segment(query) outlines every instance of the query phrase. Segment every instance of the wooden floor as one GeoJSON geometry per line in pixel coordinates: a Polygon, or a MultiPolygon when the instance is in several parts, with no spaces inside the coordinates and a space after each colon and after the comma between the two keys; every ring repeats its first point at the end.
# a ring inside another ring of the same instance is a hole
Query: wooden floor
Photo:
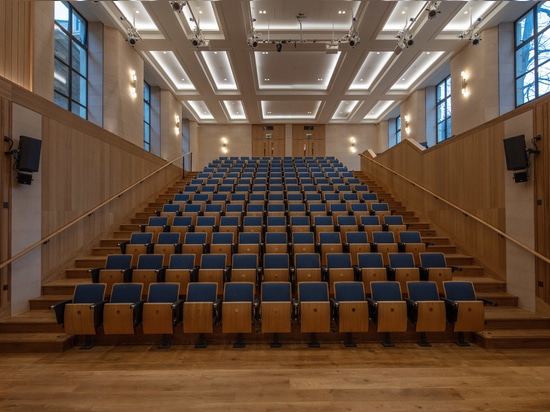
{"type": "Polygon", "coordinates": [[[466,348],[440,342],[429,348],[421,348],[412,343],[402,343],[393,348],[384,348],[374,343],[346,349],[339,344],[323,344],[321,348],[309,348],[303,344],[289,344],[280,349],[272,349],[262,344],[247,345],[245,349],[235,349],[230,345],[217,345],[199,350],[190,345],[176,345],[166,351],[143,345],[119,346],[99,346],[87,351],[74,348],[60,354],[0,354],[0,410],[5,411],[179,411],[298,411],[302,412],[345,411],[501,411],[550,411],[550,351],[543,349],[489,350],[476,345],[466,348]]]}

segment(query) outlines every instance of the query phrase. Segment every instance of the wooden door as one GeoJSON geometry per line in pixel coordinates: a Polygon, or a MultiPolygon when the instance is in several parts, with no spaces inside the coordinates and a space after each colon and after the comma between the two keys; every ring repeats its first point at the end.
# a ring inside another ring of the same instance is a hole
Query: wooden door
{"type": "Polygon", "coordinates": [[[316,125],[312,126],[306,125],[293,125],[292,132],[292,156],[298,157],[313,156],[325,156],[325,125],[316,125]]]}
{"type": "Polygon", "coordinates": [[[284,125],[252,125],[252,156],[265,156],[269,157],[280,156],[285,156],[285,129],[284,125]]]}

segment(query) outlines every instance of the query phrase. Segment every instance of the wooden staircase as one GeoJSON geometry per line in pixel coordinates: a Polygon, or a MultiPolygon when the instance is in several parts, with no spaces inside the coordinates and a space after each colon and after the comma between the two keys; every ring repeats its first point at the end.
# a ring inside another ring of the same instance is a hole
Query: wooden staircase
{"type": "MultiPolygon", "coordinates": [[[[478,297],[486,298],[499,305],[495,307],[486,306],[486,329],[470,337],[485,348],[513,348],[550,347],[550,318],[540,317],[529,311],[518,307],[518,297],[506,293],[506,283],[486,275],[482,266],[478,265],[471,256],[460,253],[450,239],[438,235],[429,222],[421,219],[392,197],[391,193],[366,176],[357,175],[368,184],[370,189],[378,193],[379,198],[388,203],[395,214],[401,214],[411,229],[419,231],[426,242],[430,242],[429,251],[445,252],[448,265],[460,267],[462,271],[453,273],[453,279],[473,281],[478,297]]],[[[49,309],[51,305],[61,301],[71,299],[76,284],[91,282],[89,269],[104,266],[107,254],[120,252],[118,244],[129,238],[132,232],[139,230],[139,225],[147,223],[149,217],[173,196],[186,182],[182,180],[175,183],[172,188],[161,194],[142,211],[136,214],[129,222],[125,222],[107,238],[102,239],[90,254],[76,259],[73,267],[66,270],[57,280],[42,284],[42,295],[30,300],[30,310],[6,320],[0,322],[0,351],[9,352],[62,352],[77,343],[77,337],[65,335],[63,328],[55,323],[54,312],[49,309]]],[[[139,334],[134,336],[120,338],[99,334],[96,339],[99,344],[134,343],[151,343],[151,338],[139,334]]],[[[179,327],[173,338],[173,343],[188,343],[195,338],[184,335],[179,327]]],[[[416,341],[416,334],[409,332],[392,338],[397,341],[416,341]]],[[[376,334],[370,332],[362,337],[358,337],[358,342],[379,340],[376,334]]],[[[451,341],[454,335],[448,332],[433,341],[451,341]]],[[[262,342],[271,339],[260,334],[255,334],[250,339],[262,342]]],[[[322,337],[329,341],[337,341],[341,337],[333,333],[322,337]]],[[[230,338],[219,333],[214,335],[213,339],[222,341],[230,338]]],[[[308,339],[294,332],[291,339],[308,339]]]]}

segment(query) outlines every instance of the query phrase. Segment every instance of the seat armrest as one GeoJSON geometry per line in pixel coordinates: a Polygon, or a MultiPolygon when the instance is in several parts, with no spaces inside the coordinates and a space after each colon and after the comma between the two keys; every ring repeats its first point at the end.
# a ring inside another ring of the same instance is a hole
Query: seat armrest
{"type": "Polygon", "coordinates": [[[398,242],[398,251],[399,253],[403,253],[406,252],[406,244],[402,242],[398,242]]]}
{"type": "Polygon", "coordinates": [[[165,278],[166,268],[163,268],[156,270],[157,278],[157,282],[164,282],[165,280],[165,278]]]}
{"type": "Polygon", "coordinates": [[[120,249],[122,254],[125,254],[126,252],[126,245],[129,244],[130,241],[128,240],[123,242],[118,244],[118,245],[120,249]]]}
{"type": "Polygon", "coordinates": [[[294,320],[298,320],[299,318],[299,303],[297,299],[293,297],[292,302],[292,317],[294,320]]]}
{"type": "Polygon", "coordinates": [[[226,267],[223,272],[224,276],[224,282],[231,282],[232,278],[232,268],[230,267],[226,267]]]}
{"type": "Polygon", "coordinates": [[[295,279],[296,277],[296,268],[294,266],[290,266],[289,268],[289,272],[290,280],[292,284],[292,285],[296,285],[295,279]]]}
{"type": "Polygon", "coordinates": [[[429,279],[429,268],[428,268],[421,266],[419,268],[420,281],[421,280],[425,281],[429,279]]]}
{"type": "Polygon", "coordinates": [[[213,303],[213,325],[222,321],[222,300],[220,299],[216,299],[213,303]]]}
{"type": "Polygon", "coordinates": [[[462,271],[462,268],[455,266],[447,266],[451,268],[452,272],[457,271],[462,271]]]}
{"type": "Polygon", "coordinates": [[[137,302],[131,305],[131,306],[134,310],[134,327],[135,327],[141,324],[142,320],[143,308],[143,306],[145,302],[141,300],[137,302]]]}
{"type": "Polygon", "coordinates": [[[322,266],[321,269],[321,277],[322,281],[329,282],[329,270],[327,266],[322,266]]]}
{"type": "Polygon", "coordinates": [[[129,283],[133,282],[132,281],[133,273],[133,268],[129,268],[127,269],[123,269],[120,271],[124,274],[123,275],[124,282],[129,283]]]}
{"type": "Polygon", "coordinates": [[[102,268],[93,268],[88,270],[88,271],[91,275],[92,281],[92,283],[99,283],[99,273],[102,268]]]}
{"type": "Polygon", "coordinates": [[[175,326],[182,322],[183,318],[183,306],[184,300],[182,299],[178,299],[178,300],[174,302],[171,306],[173,315],[173,326],[175,326]]]}
{"type": "Polygon", "coordinates": [[[349,253],[349,244],[348,242],[344,242],[342,243],[343,249],[343,250],[345,253],[349,253]]]}
{"type": "Polygon", "coordinates": [[[64,313],[65,307],[68,303],[72,303],[72,300],[67,300],[52,305],[50,306],[50,310],[54,310],[55,312],[56,320],[57,324],[62,325],[63,325],[64,321],[64,313]]]}
{"type": "Polygon", "coordinates": [[[142,224],[138,224],[138,226],[141,232],[145,232],[146,226],[148,225],[142,224]]]}
{"type": "Polygon", "coordinates": [[[395,268],[388,266],[386,266],[386,270],[387,276],[388,281],[395,281],[395,268]]]}
{"type": "Polygon", "coordinates": [[[370,242],[371,253],[375,253],[378,252],[377,246],[378,244],[374,242],[370,242]]]}
{"type": "Polygon", "coordinates": [[[198,274],[200,267],[198,266],[196,266],[190,269],[190,281],[193,282],[197,282],[198,280],[198,274]]]}
{"type": "Polygon", "coordinates": [[[490,300],[489,299],[481,298],[477,298],[477,300],[479,300],[483,302],[485,306],[486,305],[492,306],[494,307],[498,306],[498,303],[490,300]]]}

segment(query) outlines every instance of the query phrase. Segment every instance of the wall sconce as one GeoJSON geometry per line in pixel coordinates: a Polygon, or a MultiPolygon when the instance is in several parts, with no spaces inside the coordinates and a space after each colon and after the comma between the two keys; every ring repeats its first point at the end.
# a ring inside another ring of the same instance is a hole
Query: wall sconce
{"type": "Polygon", "coordinates": [[[405,122],[405,132],[408,134],[410,134],[410,126],[409,121],[410,123],[410,118],[407,114],[404,118],[405,122]]]}
{"type": "Polygon", "coordinates": [[[463,96],[468,96],[467,83],[467,76],[465,71],[462,71],[461,74],[461,91],[463,96]]]}
{"type": "Polygon", "coordinates": [[[351,146],[351,152],[353,153],[357,152],[356,151],[355,145],[356,141],[354,137],[352,137],[350,138],[351,146]]]}
{"type": "Polygon", "coordinates": [[[131,73],[130,80],[130,85],[131,95],[133,98],[137,98],[137,79],[136,72],[135,70],[131,70],[130,75],[131,73]]]}
{"type": "Polygon", "coordinates": [[[175,128],[176,134],[179,134],[180,128],[180,119],[179,115],[176,115],[175,118],[175,128]]]}
{"type": "Polygon", "coordinates": [[[226,138],[222,138],[222,151],[225,155],[228,151],[227,146],[227,142],[226,138]]]}

